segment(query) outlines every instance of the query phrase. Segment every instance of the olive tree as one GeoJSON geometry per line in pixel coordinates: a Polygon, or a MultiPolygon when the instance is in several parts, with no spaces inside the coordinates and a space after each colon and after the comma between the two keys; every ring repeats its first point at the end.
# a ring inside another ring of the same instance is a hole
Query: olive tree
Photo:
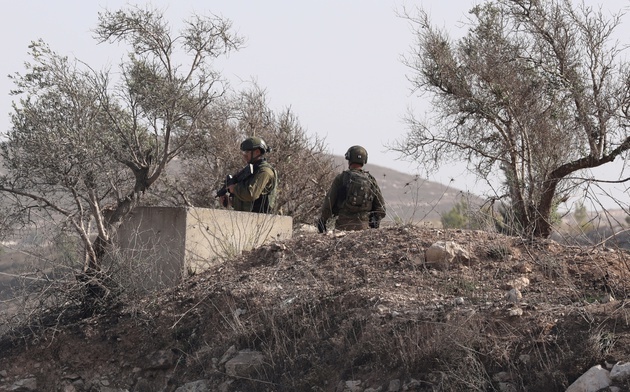
{"type": "Polygon", "coordinates": [[[433,116],[428,118],[409,117],[410,131],[392,147],[407,157],[434,168],[453,160],[467,160],[470,169],[483,178],[500,175],[506,191],[500,196],[506,200],[520,234],[546,238],[551,231],[550,213],[575,183],[572,174],[585,169],[594,168],[624,157],[630,145],[627,129],[630,104],[630,66],[621,56],[623,47],[616,42],[613,35],[620,22],[622,14],[607,16],[602,11],[566,0],[492,0],[476,6],[470,12],[467,34],[456,41],[445,31],[432,25],[428,14],[421,9],[407,16],[412,23],[416,39],[415,50],[404,60],[412,71],[411,80],[414,89],[430,97],[433,116]]]}
{"type": "Polygon", "coordinates": [[[26,73],[13,75],[15,100],[11,117],[12,127],[2,135],[1,156],[6,171],[0,176],[0,192],[11,201],[13,214],[27,222],[42,218],[62,223],[79,238],[84,250],[83,275],[100,296],[106,295],[109,289],[100,276],[103,258],[111,244],[116,229],[123,219],[164,172],[167,166],[197,134],[200,118],[224,95],[225,89],[221,76],[212,69],[213,60],[241,46],[241,39],[232,33],[230,21],[215,17],[192,16],[179,32],[174,32],[158,10],[130,8],[114,12],[100,12],[95,34],[97,41],[128,44],[129,52],[116,75],[109,70],[96,71],[85,64],[57,54],[41,41],[30,45],[32,60],[26,64],[26,73]]]}
{"type": "Polygon", "coordinates": [[[278,214],[293,216],[294,224],[313,223],[326,191],[334,176],[334,161],[327,151],[323,140],[316,137],[309,137],[290,108],[279,111],[270,108],[266,92],[254,83],[251,88],[225,99],[225,103],[206,113],[199,123],[201,132],[197,133],[195,142],[188,145],[179,161],[179,170],[170,172],[166,180],[168,184],[161,188],[170,192],[170,197],[160,196],[164,200],[169,199],[174,205],[183,203],[194,206],[220,208],[218,201],[214,196],[225,180],[226,174],[234,174],[244,166],[239,149],[240,142],[250,136],[261,136],[273,150],[265,156],[276,170],[279,178],[278,192],[275,209],[278,214]]]}

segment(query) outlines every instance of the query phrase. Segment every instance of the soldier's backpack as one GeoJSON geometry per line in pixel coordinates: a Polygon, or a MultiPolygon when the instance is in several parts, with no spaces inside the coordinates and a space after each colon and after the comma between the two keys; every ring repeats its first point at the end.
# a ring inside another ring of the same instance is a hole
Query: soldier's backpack
{"type": "Polygon", "coordinates": [[[372,202],[374,198],[374,194],[372,188],[372,182],[371,177],[368,172],[353,170],[347,170],[343,172],[343,190],[341,193],[343,197],[345,193],[345,199],[341,205],[341,209],[347,212],[352,213],[369,212],[372,207],[372,202]]]}

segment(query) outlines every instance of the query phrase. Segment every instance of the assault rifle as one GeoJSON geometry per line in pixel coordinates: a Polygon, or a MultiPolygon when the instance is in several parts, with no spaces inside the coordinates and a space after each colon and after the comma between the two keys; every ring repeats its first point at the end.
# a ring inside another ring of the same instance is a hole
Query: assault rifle
{"type": "MultiPolygon", "coordinates": [[[[228,187],[239,182],[243,181],[253,174],[254,170],[253,164],[249,164],[246,166],[236,174],[233,176],[227,174],[224,186],[219,190],[217,192],[215,197],[221,197],[229,193],[228,187]]],[[[223,207],[227,207],[227,201],[223,201],[223,207]]]]}

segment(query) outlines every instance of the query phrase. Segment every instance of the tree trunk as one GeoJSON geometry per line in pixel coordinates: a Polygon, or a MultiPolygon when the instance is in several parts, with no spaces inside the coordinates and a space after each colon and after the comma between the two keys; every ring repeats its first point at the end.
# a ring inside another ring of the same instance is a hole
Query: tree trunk
{"type": "Polygon", "coordinates": [[[543,191],[532,221],[532,236],[537,237],[548,238],[551,234],[552,229],[551,216],[553,205],[553,200],[556,194],[556,190],[560,179],[547,179],[543,184],[543,191]]]}
{"type": "Polygon", "coordinates": [[[87,252],[88,258],[85,270],[78,279],[85,285],[86,293],[84,300],[84,308],[86,312],[91,313],[98,311],[99,307],[114,300],[118,285],[116,281],[110,276],[105,273],[102,268],[106,257],[112,248],[116,230],[137,203],[137,198],[132,193],[124,199],[119,201],[116,207],[112,209],[103,211],[103,218],[105,222],[106,229],[106,233],[100,234],[95,238],[91,245],[92,249],[87,252]]]}

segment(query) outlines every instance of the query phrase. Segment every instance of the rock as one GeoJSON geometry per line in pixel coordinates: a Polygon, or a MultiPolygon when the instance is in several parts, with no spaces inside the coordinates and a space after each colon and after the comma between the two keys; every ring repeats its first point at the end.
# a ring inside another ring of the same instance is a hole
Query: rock
{"type": "Polygon", "coordinates": [[[389,392],[396,392],[400,391],[401,387],[401,383],[399,379],[394,379],[389,382],[388,391],[389,392]]]}
{"type": "Polygon", "coordinates": [[[530,363],[531,359],[530,355],[526,354],[521,354],[519,357],[519,361],[524,364],[526,365],[530,363]]]}
{"type": "Polygon", "coordinates": [[[180,387],[175,390],[175,392],[210,392],[211,390],[207,381],[205,380],[199,380],[193,382],[187,383],[180,387]]]}
{"type": "Polygon", "coordinates": [[[67,381],[66,381],[61,384],[61,391],[64,392],[77,392],[77,390],[75,386],[67,381]]]}
{"type": "Polygon", "coordinates": [[[425,253],[425,258],[427,265],[431,266],[437,269],[443,270],[449,268],[452,263],[457,259],[466,262],[470,262],[470,254],[458,244],[451,241],[438,241],[430,246],[425,253]]]}
{"type": "Polygon", "coordinates": [[[522,290],[530,285],[530,280],[526,277],[521,277],[514,279],[507,282],[505,288],[507,290],[516,289],[520,291],[522,291],[522,290]]]}
{"type": "Polygon", "coordinates": [[[363,392],[363,388],[360,386],[361,382],[360,380],[349,380],[351,381],[346,381],[345,384],[344,392],[363,392]]]}
{"type": "Polygon", "coordinates": [[[622,382],[630,379],[630,362],[617,362],[613,367],[610,373],[610,378],[615,382],[622,382]]]}
{"type": "Polygon", "coordinates": [[[523,315],[523,309],[521,308],[513,308],[508,311],[508,316],[513,317],[519,317],[523,315]]]}
{"type": "Polygon", "coordinates": [[[257,351],[242,350],[233,358],[226,362],[225,367],[226,374],[232,377],[243,377],[245,378],[255,376],[261,372],[264,361],[264,357],[262,353],[257,351]]]}
{"type": "Polygon", "coordinates": [[[236,353],[236,347],[233,345],[228,348],[228,349],[223,355],[218,364],[220,366],[224,364],[233,357],[236,353]]]}
{"type": "Polygon", "coordinates": [[[9,390],[12,391],[29,392],[33,392],[38,391],[37,386],[37,382],[36,378],[32,377],[24,379],[20,380],[19,380],[14,383],[9,390]]]}
{"type": "Polygon", "coordinates": [[[500,392],[518,392],[518,390],[513,384],[506,382],[499,382],[498,384],[498,388],[500,392]]]}
{"type": "Polygon", "coordinates": [[[515,271],[522,273],[530,273],[532,272],[532,268],[528,263],[524,262],[519,262],[514,268],[515,271]]]}
{"type": "Polygon", "coordinates": [[[317,227],[311,224],[309,224],[301,223],[295,230],[296,232],[301,233],[317,233],[318,231],[317,227]]]}
{"type": "Polygon", "coordinates": [[[147,357],[147,365],[145,370],[153,370],[168,369],[174,366],[175,361],[175,357],[174,353],[170,350],[161,350],[154,353],[147,357]]]}
{"type": "Polygon", "coordinates": [[[567,388],[565,392],[595,392],[601,389],[609,387],[611,383],[610,372],[598,365],[591,368],[567,388]]]}
{"type": "Polygon", "coordinates": [[[509,303],[519,304],[522,299],[522,294],[519,289],[513,288],[506,293],[505,298],[509,303]]]}

